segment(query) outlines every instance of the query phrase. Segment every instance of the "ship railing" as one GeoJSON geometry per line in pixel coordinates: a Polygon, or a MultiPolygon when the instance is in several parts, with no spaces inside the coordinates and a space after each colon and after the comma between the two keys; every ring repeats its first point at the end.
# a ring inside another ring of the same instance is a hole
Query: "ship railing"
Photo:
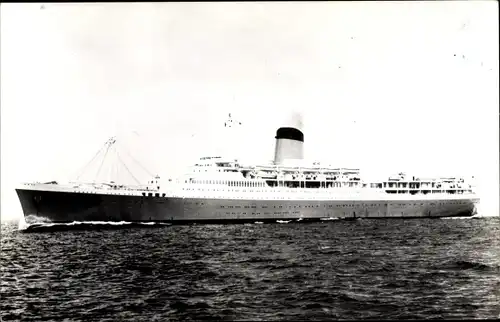
{"type": "MultiPolygon", "coordinates": [[[[302,187],[296,187],[292,188],[284,185],[274,187],[266,186],[252,186],[248,185],[250,180],[240,182],[236,180],[228,181],[233,183],[228,185],[228,182],[212,183],[214,182],[190,182],[175,184],[181,186],[186,185],[194,188],[198,187],[204,189],[208,188],[227,189],[232,189],[237,188],[248,189],[252,188],[256,189],[260,188],[281,189],[292,189],[295,191],[302,191],[301,188],[305,191],[323,191],[321,190],[331,191],[359,189],[368,190],[377,190],[384,191],[388,190],[395,191],[401,191],[407,193],[413,192],[448,191],[466,191],[471,190],[472,186],[456,185],[447,186],[439,185],[433,187],[428,185],[422,185],[418,187],[405,184],[393,184],[384,186],[379,183],[367,183],[359,181],[346,181],[320,182],[320,186],[316,187],[310,187],[306,188],[302,187]],[[329,183],[333,183],[334,185],[328,186],[329,183]]],[[[268,180],[275,182],[280,183],[280,181],[272,180],[268,180]]]]}
{"type": "Polygon", "coordinates": [[[114,191],[112,190],[127,191],[158,191],[157,186],[147,185],[128,185],[109,183],[97,183],[75,182],[70,182],[66,187],[76,188],[82,190],[109,190],[114,191]]]}
{"type": "MultiPolygon", "coordinates": [[[[347,193],[347,192],[331,194],[332,193],[301,193],[298,191],[290,191],[286,192],[282,191],[274,191],[271,189],[265,189],[251,193],[234,190],[213,192],[194,189],[188,189],[190,190],[180,192],[177,195],[185,197],[202,198],[222,198],[249,199],[247,198],[262,200],[266,199],[287,200],[336,200],[354,199],[365,200],[370,199],[377,200],[381,199],[400,200],[407,200],[409,196],[402,194],[398,194],[388,195],[379,191],[373,191],[369,193],[358,191],[360,193],[347,193]]],[[[432,195],[418,195],[418,199],[425,200],[431,200],[436,198],[459,199],[464,199],[463,195],[444,195],[446,194],[432,195]]],[[[466,195],[467,199],[475,195],[466,195]]]]}

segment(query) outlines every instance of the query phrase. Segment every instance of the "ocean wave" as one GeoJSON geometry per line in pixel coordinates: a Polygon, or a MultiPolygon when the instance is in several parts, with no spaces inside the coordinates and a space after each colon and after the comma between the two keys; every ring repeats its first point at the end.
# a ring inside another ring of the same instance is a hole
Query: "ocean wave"
{"type": "Polygon", "coordinates": [[[459,260],[461,261],[457,261],[452,264],[452,268],[457,268],[463,270],[470,270],[489,271],[496,271],[500,270],[500,266],[496,265],[490,265],[472,261],[467,261],[459,260]]]}
{"type": "Polygon", "coordinates": [[[498,217],[482,221],[376,220],[354,225],[341,221],[334,225],[317,222],[306,225],[263,225],[254,229],[241,225],[201,226],[183,226],[149,229],[127,228],[166,226],[149,223],[89,223],[50,224],[46,229],[68,230],[83,227],[91,232],[75,233],[20,234],[14,225],[2,224],[1,255],[0,308],[2,320],[38,321],[42,320],[95,321],[129,320],[138,321],[173,320],[191,321],[196,320],[356,320],[375,319],[386,320],[409,319],[497,319],[500,306],[497,300],[500,287],[499,261],[496,255],[499,243],[498,217]]]}
{"type": "Polygon", "coordinates": [[[440,270],[437,272],[443,273],[447,270],[461,270],[484,271],[500,271],[500,265],[492,264],[488,264],[475,261],[467,260],[457,260],[455,261],[448,261],[442,264],[438,267],[435,267],[440,270]]]}

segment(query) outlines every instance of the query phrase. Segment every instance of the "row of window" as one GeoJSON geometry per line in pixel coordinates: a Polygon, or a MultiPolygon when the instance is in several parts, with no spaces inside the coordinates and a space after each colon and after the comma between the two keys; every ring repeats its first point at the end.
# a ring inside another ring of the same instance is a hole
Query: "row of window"
{"type": "MultiPolygon", "coordinates": [[[[223,185],[233,187],[264,187],[268,186],[263,182],[255,181],[239,181],[217,180],[193,180],[189,182],[187,180],[185,183],[204,185],[223,185]]],[[[339,187],[343,186],[354,187],[361,185],[359,182],[317,182],[322,187],[339,187]]],[[[312,184],[316,182],[311,182],[297,181],[291,182],[285,181],[285,187],[295,187],[291,184],[295,183],[299,183],[312,184]]],[[[284,182],[281,180],[268,180],[276,184],[284,182]]],[[[366,186],[366,184],[363,185],[366,186]]]]}
{"type": "MultiPolygon", "coordinates": [[[[323,205],[324,209],[328,206],[328,208],[338,207],[336,208],[355,207],[364,207],[387,206],[387,204],[342,204],[340,205],[323,205]]],[[[312,208],[319,208],[321,205],[304,205],[306,206],[298,205],[288,205],[288,208],[303,208],[307,209],[312,208]]],[[[413,206],[424,206],[424,203],[408,203],[400,204],[392,203],[391,206],[399,206],[404,207],[413,206]]],[[[460,201],[455,201],[453,202],[437,203],[438,205],[457,204],[463,204],[466,202],[460,201]]],[[[226,208],[231,209],[235,208],[238,209],[242,206],[226,206],[222,205],[221,208],[226,208]]],[[[250,206],[243,206],[247,209],[251,208],[254,209],[257,207],[254,205],[250,206]]],[[[261,205],[261,209],[266,209],[269,207],[266,205],[261,205]]],[[[281,204],[280,206],[273,206],[273,208],[284,208],[281,204]]],[[[436,203],[429,204],[432,206],[436,205],[436,203]]],[[[285,204],[285,208],[287,207],[285,204]]]]}
{"type": "MultiPolygon", "coordinates": [[[[264,182],[254,181],[223,180],[199,180],[195,179],[190,181],[185,181],[185,183],[198,184],[215,184],[233,186],[247,187],[251,187],[264,186],[264,182]]],[[[384,182],[382,183],[369,183],[370,187],[375,188],[400,187],[404,188],[417,189],[425,187],[433,187],[440,188],[442,185],[438,183],[410,183],[406,182],[402,183],[384,182]]],[[[361,182],[343,181],[337,181],[335,177],[334,179],[328,179],[319,181],[315,180],[280,180],[272,179],[268,181],[289,183],[296,182],[320,182],[329,186],[333,185],[348,184],[351,186],[359,185],[361,182]]],[[[368,183],[364,183],[365,187],[368,183]]]]}
{"type": "Polygon", "coordinates": [[[184,201],[185,204],[190,205],[196,205],[203,206],[206,205],[202,202],[196,202],[184,201]]]}
{"type": "Polygon", "coordinates": [[[166,196],[166,193],[147,193],[143,192],[142,195],[144,197],[148,196],[149,197],[161,197],[159,196],[164,197],[166,196]]]}
{"type": "MultiPolygon", "coordinates": [[[[353,204],[341,205],[335,205],[337,207],[350,207],[361,206],[365,207],[370,206],[382,206],[380,205],[386,206],[386,204],[367,204],[363,203],[358,205],[353,204]]],[[[437,204],[439,205],[458,204],[464,204],[464,201],[447,201],[438,203],[437,204]]],[[[318,208],[320,205],[308,205],[304,206],[298,205],[294,205],[293,208],[303,208],[301,207],[308,208],[318,208]]],[[[401,204],[391,203],[391,206],[412,206],[412,203],[405,203],[401,204]]],[[[231,206],[221,206],[221,208],[227,207],[228,208],[241,208],[241,206],[235,206],[229,205],[231,206]]],[[[204,203],[193,202],[193,204],[203,206],[204,203]]],[[[256,208],[256,205],[250,206],[244,206],[244,208],[256,208]]],[[[161,193],[155,193],[154,196],[159,198],[161,193]]],[[[153,193],[148,193],[147,196],[152,197],[153,193]]],[[[435,206],[436,203],[429,203],[431,206],[435,206]]],[[[267,208],[267,205],[262,205],[261,208],[267,208]]],[[[166,195],[164,192],[160,196],[165,197],[166,195]]],[[[413,203],[413,206],[418,206],[418,203],[413,203]]],[[[327,206],[331,209],[334,205],[329,205],[327,206]]],[[[420,203],[420,206],[424,206],[424,203],[420,203]]],[[[277,207],[281,208],[284,206],[280,205],[277,207]]],[[[146,193],[142,193],[143,196],[146,196],[146,193]]],[[[289,205],[287,206],[290,208],[293,206],[289,205]]],[[[327,205],[324,205],[326,209],[327,205]]],[[[275,208],[278,206],[272,206],[275,208]]]]}
{"type": "MultiPolygon", "coordinates": [[[[262,212],[264,213],[256,212],[252,212],[251,215],[290,215],[290,212],[276,212],[272,213],[270,212],[262,212]]],[[[247,212],[225,212],[226,215],[247,215],[247,212]]],[[[292,214],[296,215],[301,214],[298,212],[292,212],[292,214]]],[[[374,214],[373,213],[369,213],[371,214],[365,214],[369,216],[374,214]]],[[[379,212],[375,214],[381,215],[381,213],[379,212]]],[[[347,212],[343,212],[344,215],[346,215],[346,213],[347,212]]],[[[400,213],[403,215],[405,215],[405,213],[400,213]]],[[[220,215],[222,213],[216,213],[220,215]]],[[[347,213],[348,215],[349,213],[349,212],[347,213]]]]}
{"type": "MultiPolygon", "coordinates": [[[[244,212],[236,213],[234,212],[225,212],[226,215],[245,215],[248,213],[244,212]]],[[[282,215],[286,214],[288,215],[291,213],[287,212],[274,212],[274,215],[282,215]]],[[[261,215],[261,213],[258,213],[252,212],[251,215],[261,215]]],[[[272,213],[266,212],[262,213],[265,215],[272,215],[272,213]]]]}
{"type": "MultiPolygon", "coordinates": [[[[266,187],[265,183],[256,181],[244,181],[222,180],[193,180],[189,183],[193,184],[197,184],[218,185],[223,185],[239,187],[266,187]]],[[[184,183],[188,183],[187,181],[184,183]]]]}
{"type": "MultiPolygon", "coordinates": [[[[182,188],[183,191],[204,191],[211,192],[209,191],[218,192],[247,192],[247,189],[220,189],[214,188],[210,189],[200,188],[182,188]]],[[[451,189],[446,190],[417,190],[424,194],[431,193],[435,194],[448,192],[459,193],[472,192],[472,190],[467,190],[463,189],[459,190],[451,189]]],[[[298,191],[294,189],[284,190],[278,190],[279,192],[292,193],[314,193],[319,187],[315,188],[307,188],[307,190],[298,191]]],[[[392,193],[406,194],[413,191],[406,189],[405,190],[401,189],[396,189],[392,190],[385,190],[389,193],[394,192],[392,193]]],[[[271,190],[263,189],[265,190],[258,189],[254,190],[248,190],[248,192],[276,192],[276,190],[271,190]]],[[[273,187],[267,187],[271,189],[273,187]]],[[[353,185],[349,187],[354,187],[353,185]]],[[[281,188],[286,188],[285,186],[281,188]]],[[[260,187],[263,188],[264,186],[260,187]]]]}
{"type": "MultiPolygon", "coordinates": [[[[344,204],[342,205],[324,205],[324,208],[341,208],[346,208],[360,206],[364,207],[375,206],[388,206],[385,204],[361,204],[357,205],[353,204],[344,204]]],[[[430,203],[430,206],[442,205],[457,204],[465,204],[465,201],[451,201],[453,202],[430,203]]],[[[288,209],[299,208],[319,208],[319,205],[308,205],[304,206],[298,205],[288,205],[288,209]]],[[[201,202],[192,202],[186,201],[187,205],[205,206],[205,203],[201,202]]],[[[241,209],[241,206],[228,206],[222,205],[219,207],[223,209],[226,208],[231,209],[235,208],[237,209],[241,209]]],[[[406,207],[413,205],[408,203],[403,204],[399,203],[400,204],[391,204],[391,206],[397,206],[406,207]]],[[[244,206],[245,209],[254,209],[258,208],[254,205],[249,206],[244,206]]],[[[414,203],[413,206],[423,206],[425,203],[414,203]]],[[[275,208],[284,208],[281,204],[280,206],[272,206],[275,208]]],[[[268,205],[262,205],[261,208],[268,208],[268,205]]],[[[281,212],[274,212],[274,214],[281,214],[281,212]]],[[[113,201],[110,203],[117,203],[117,201],[113,201]]],[[[297,210],[292,213],[299,213],[297,210]]],[[[160,204],[165,202],[160,200],[160,204]]],[[[131,205],[129,205],[129,209],[131,209],[131,205]]],[[[246,212],[242,213],[246,215],[246,212]]],[[[264,214],[268,214],[267,212],[264,214]]]]}
{"type": "MultiPolygon", "coordinates": [[[[387,204],[368,204],[362,203],[364,204],[351,204],[331,205],[323,205],[325,209],[328,206],[328,208],[337,207],[366,207],[383,206],[387,206],[387,204]]],[[[414,206],[424,206],[424,203],[412,203],[414,204],[408,203],[391,203],[390,206],[399,206],[403,207],[414,206]]],[[[464,204],[464,201],[451,201],[447,202],[435,203],[430,203],[431,206],[439,205],[458,204],[464,204]]],[[[288,205],[288,208],[319,208],[321,205],[304,205],[306,206],[298,205],[288,205]]],[[[228,209],[237,208],[241,208],[241,206],[226,206],[222,205],[221,208],[230,208],[228,209]]],[[[250,206],[244,206],[244,208],[251,208],[255,209],[257,207],[254,205],[250,206]]],[[[265,209],[269,207],[266,205],[261,205],[260,208],[265,209]]],[[[273,206],[273,208],[284,208],[281,204],[280,206],[273,206]]],[[[285,208],[287,207],[285,204],[285,208]]]]}

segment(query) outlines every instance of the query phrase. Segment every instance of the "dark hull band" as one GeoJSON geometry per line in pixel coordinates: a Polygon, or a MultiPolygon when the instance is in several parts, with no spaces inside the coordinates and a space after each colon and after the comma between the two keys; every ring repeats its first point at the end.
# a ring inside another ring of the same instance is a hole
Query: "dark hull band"
{"type": "Polygon", "coordinates": [[[431,218],[465,216],[473,216],[475,209],[474,200],[469,199],[457,200],[425,200],[361,201],[275,200],[206,199],[191,198],[149,197],[118,195],[107,195],[18,189],[17,191],[27,223],[41,222],[45,221],[56,223],[87,222],[135,222],[139,223],[152,222],[177,224],[200,223],[243,223],[289,221],[315,221],[333,218],[337,219],[380,218],[431,218]]]}

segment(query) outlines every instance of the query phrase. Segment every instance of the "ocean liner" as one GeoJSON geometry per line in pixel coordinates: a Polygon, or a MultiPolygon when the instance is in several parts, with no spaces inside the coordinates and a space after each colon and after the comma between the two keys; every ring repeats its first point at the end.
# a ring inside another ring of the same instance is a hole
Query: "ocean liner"
{"type": "MultiPolygon", "coordinates": [[[[123,185],[112,181],[98,183],[72,182],[65,184],[54,181],[45,183],[25,183],[16,189],[24,214],[26,223],[52,222],[59,223],[96,221],[103,222],[150,222],[178,224],[189,223],[251,223],[305,221],[370,218],[433,218],[474,216],[479,199],[472,185],[461,178],[424,178],[410,177],[402,173],[377,182],[363,181],[359,169],[341,168],[324,165],[318,162],[305,163],[303,153],[304,135],[301,129],[301,122],[292,122],[277,129],[275,140],[275,151],[274,160],[268,164],[244,164],[235,159],[218,156],[201,157],[184,175],[162,182],[157,175],[144,185],[123,185]]],[[[107,152],[115,147],[116,139],[112,138],[103,147],[107,152]]],[[[225,126],[230,127],[237,123],[230,117],[225,126]]]]}

